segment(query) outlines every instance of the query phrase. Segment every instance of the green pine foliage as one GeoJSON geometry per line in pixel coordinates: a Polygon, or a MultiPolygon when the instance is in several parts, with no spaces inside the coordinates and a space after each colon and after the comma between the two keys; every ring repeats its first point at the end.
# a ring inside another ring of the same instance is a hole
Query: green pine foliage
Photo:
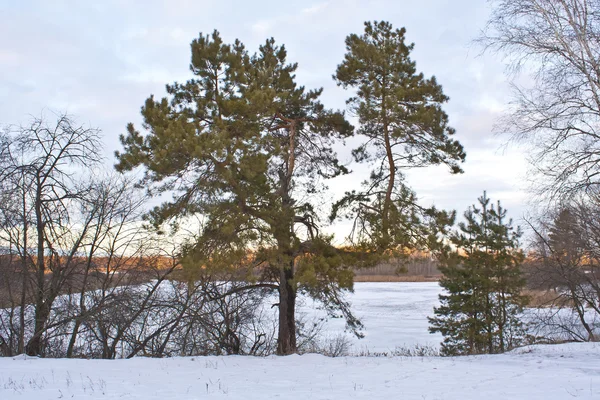
{"type": "Polygon", "coordinates": [[[441,107],[449,100],[434,77],[427,78],[417,71],[416,63],[410,57],[415,44],[407,44],[405,40],[406,29],[394,29],[389,22],[365,22],[365,29],[362,35],[351,34],[346,39],[346,52],[344,60],[338,67],[334,78],[341,87],[355,90],[355,95],[346,101],[350,109],[358,117],[360,125],[357,132],[366,139],[363,145],[352,151],[356,162],[368,163],[372,168],[369,180],[364,183],[362,190],[349,192],[334,205],[331,217],[345,216],[355,221],[353,238],[382,250],[414,248],[427,236],[430,229],[423,224],[424,220],[437,219],[438,223],[452,220],[453,216],[433,209],[424,209],[416,205],[416,194],[406,185],[402,170],[443,164],[449,167],[450,173],[461,173],[460,163],[465,160],[465,153],[460,143],[452,138],[456,131],[448,125],[448,117],[441,107]]]}
{"type": "Polygon", "coordinates": [[[459,231],[451,234],[450,243],[441,254],[441,271],[444,275],[439,284],[445,289],[445,293],[439,296],[441,305],[434,309],[435,317],[429,319],[431,333],[439,332],[445,337],[442,346],[442,353],[446,355],[454,355],[492,353],[501,353],[521,344],[525,336],[519,316],[528,299],[520,293],[525,283],[519,268],[524,259],[524,254],[519,248],[520,229],[513,228],[512,221],[506,219],[506,211],[498,202],[495,207],[485,193],[479,200],[479,207],[473,205],[463,214],[467,222],[459,223],[459,231]]]}

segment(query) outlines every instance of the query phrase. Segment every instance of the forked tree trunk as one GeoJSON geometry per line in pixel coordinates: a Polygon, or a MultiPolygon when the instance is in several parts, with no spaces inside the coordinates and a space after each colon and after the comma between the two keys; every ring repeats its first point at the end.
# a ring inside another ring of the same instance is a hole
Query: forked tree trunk
{"type": "Polygon", "coordinates": [[[48,319],[50,314],[50,310],[46,302],[36,304],[35,316],[34,333],[32,337],[28,342],[25,348],[26,354],[30,356],[38,356],[42,355],[42,337],[45,331],[46,325],[48,319]]]}

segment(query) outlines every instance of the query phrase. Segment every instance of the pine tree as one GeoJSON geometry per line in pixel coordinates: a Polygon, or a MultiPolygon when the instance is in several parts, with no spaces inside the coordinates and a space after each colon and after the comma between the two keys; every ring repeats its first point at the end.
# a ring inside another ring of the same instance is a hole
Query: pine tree
{"type": "Polygon", "coordinates": [[[465,154],[460,143],[452,138],[456,131],[448,125],[448,117],[441,107],[449,100],[434,77],[428,78],[417,72],[416,63],[409,57],[415,45],[405,43],[405,28],[394,30],[390,22],[365,22],[365,30],[363,35],[350,34],[346,39],[346,53],[344,61],[338,67],[334,78],[341,87],[355,89],[357,93],[346,102],[359,119],[360,125],[358,133],[366,138],[365,143],[352,152],[357,162],[369,162],[374,168],[362,190],[349,192],[335,205],[331,219],[343,214],[355,220],[354,234],[357,239],[387,250],[395,248],[413,248],[427,233],[422,224],[422,217],[434,217],[446,219],[450,216],[432,209],[425,210],[417,206],[415,193],[405,184],[402,170],[441,164],[447,165],[452,173],[462,173],[459,163],[465,160],[465,154]]]}
{"type": "Polygon", "coordinates": [[[352,289],[352,272],[345,254],[331,245],[331,238],[320,233],[315,203],[324,186],[323,180],[348,172],[338,161],[331,147],[335,141],[353,135],[353,128],[340,113],[326,109],[319,101],[322,90],[307,90],[295,82],[296,64],[288,64],[286,49],[269,38],[255,54],[250,54],[239,40],[230,45],[224,43],[216,30],[212,35],[202,35],[191,43],[191,71],[195,77],[187,82],[167,85],[169,97],[156,101],[152,95],[142,109],[144,134],[129,123],[127,135],[121,137],[125,151],[117,154],[117,169],[123,171],[143,166],[146,173],[143,183],[156,192],[172,191],[174,197],[152,211],[151,216],[157,226],[166,221],[180,221],[191,215],[202,215],[205,219],[201,234],[187,245],[183,255],[184,266],[210,268],[216,271],[246,270],[249,285],[235,290],[273,290],[279,295],[278,355],[296,352],[295,302],[298,292],[303,291],[322,301],[328,309],[343,313],[352,329],[361,325],[352,315],[340,292],[352,289]]]}
{"type": "Polygon", "coordinates": [[[460,231],[450,235],[451,246],[447,246],[441,257],[443,277],[439,283],[446,291],[439,296],[441,305],[434,309],[435,318],[429,318],[431,333],[440,332],[444,337],[442,352],[446,355],[493,353],[503,352],[519,344],[525,338],[519,316],[528,299],[520,293],[525,283],[520,270],[524,256],[519,246],[520,229],[513,228],[511,220],[506,221],[506,211],[498,202],[496,206],[490,204],[490,200],[485,194],[479,198],[479,207],[472,206],[464,214],[466,222],[458,224],[460,231]]]}

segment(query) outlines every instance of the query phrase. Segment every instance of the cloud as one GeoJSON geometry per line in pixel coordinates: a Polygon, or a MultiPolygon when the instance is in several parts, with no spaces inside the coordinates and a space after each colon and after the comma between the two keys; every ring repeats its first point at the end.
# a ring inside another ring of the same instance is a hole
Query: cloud
{"type": "Polygon", "coordinates": [[[273,21],[262,20],[252,24],[251,28],[254,33],[258,35],[263,36],[267,35],[267,34],[273,25],[273,21]]]}
{"type": "Polygon", "coordinates": [[[301,13],[310,15],[315,14],[321,11],[327,7],[329,3],[330,2],[322,2],[324,3],[320,3],[313,5],[313,6],[302,9],[301,13]]]}

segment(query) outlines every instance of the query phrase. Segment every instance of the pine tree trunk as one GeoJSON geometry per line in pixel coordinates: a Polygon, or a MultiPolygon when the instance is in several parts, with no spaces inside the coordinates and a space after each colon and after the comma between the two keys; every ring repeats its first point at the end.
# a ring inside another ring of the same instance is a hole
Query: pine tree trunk
{"type": "Polygon", "coordinates": [[[390,208],[392,204],[392,195],[395,184],[396,168],[393,155],[389,129],[389,124],[387,116],[386,97],[385,89],[386,81],[385,76],[383,79],[383,92],[381,101],[382,105],[383,128],[384,142],[389,171],[388,185],[385,196],[382,213],[382,227],[385,246],[389,246],[390,234],[389,230],[390,226],[390,208]]]}
{"type": "Polygon", "coordinates": [[[295,288],[289,283],[293,277],[293,268],[291,265],[281,271],[281,280],[279,290],[279,321],[278,340],[277,355],[289,355],[297,352],[295,314],[295,309],[296,293],[295,288]]]}

